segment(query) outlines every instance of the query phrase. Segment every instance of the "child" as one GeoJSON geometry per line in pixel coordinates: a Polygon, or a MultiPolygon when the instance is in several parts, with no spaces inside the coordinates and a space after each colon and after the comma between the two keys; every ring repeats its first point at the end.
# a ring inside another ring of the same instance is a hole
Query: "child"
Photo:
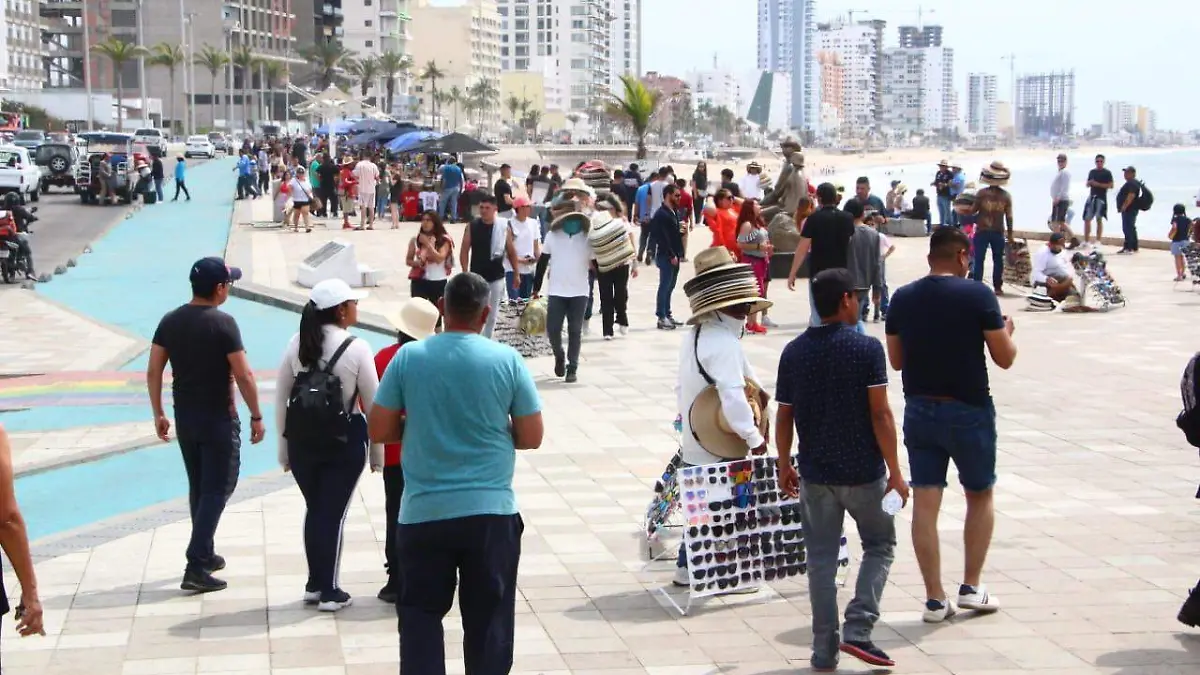
{"type": "Polygon", "coordinates": [[[421,211],[429,211],[438,212],[439,194],[433,190],[432,184],[427,183],[423,186],[423,190],[419,194],[419,199],[421,206],[421,211]]]}
{"type": "Polygon", "coordinates": [[[1184,204],[1178,203],[1174,207],[1169,236],[1171,253],[1174,258],[1176,273],[1174,281],[1179,282],[1185,279],[1185,272],[1184,251],[1188,246],[1191,227],[1191,220],[1187,217],[1184,204]]]}
{"type": "Polygon", "coordinates": [[[416,188],[416,184],[412,183],[407,183],[401,196],[401,201],[402,219],[406,221],[412,221],[419,220],[419,217],[422,212],[420,202],[420,194],[416,188]]]}
{"type": "MultiPolygon", "coordinates": [[[[878,323],[881,319],[885,320],[890,301],[890,294],[886,279],[886,260],[895,251],[895,247],[886,235],[880,232],[879,236],[881,257],[880,264],[880,288],[876,290],[875,296],[876,300],[873,318],[873,322],[878,323]]],[[[877,214],[871,223],[877,230],[886,223],[886,218],[877,214]]],[[[863,316],[863,320],[867,319],[863,316]]]]}

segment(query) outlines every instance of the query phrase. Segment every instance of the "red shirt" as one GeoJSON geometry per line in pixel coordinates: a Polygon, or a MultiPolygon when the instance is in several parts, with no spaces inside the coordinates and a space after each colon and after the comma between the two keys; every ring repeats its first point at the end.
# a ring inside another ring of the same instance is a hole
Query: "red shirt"
{"type": "MultiPolygon", "coordinates": [[[[397,344],[393,344],[380,350],[374,357],[374,361],[378,377],[382,379],[383,375],[401,345],[397,344]]],[[[400,464],[401,460],[401,443],[395,443],[393,444],[385,444],[385,455],[384,466],[396,466],[400,464]]]]}
{"type": "Polygon", "coordinates": [[[687,190],[680,190],[680,206],[681,214],[680,218],[681,222],[686,222],[691,220],[694,215],[693,208],[693,199],[687,190]]]}

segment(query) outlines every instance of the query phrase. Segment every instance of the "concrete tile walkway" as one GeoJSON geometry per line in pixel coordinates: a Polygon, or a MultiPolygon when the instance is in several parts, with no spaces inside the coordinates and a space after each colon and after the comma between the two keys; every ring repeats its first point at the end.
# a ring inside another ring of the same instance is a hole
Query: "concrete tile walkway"
{"type": "MultiPolygon", "coordinates": [[[[996,616],[958,618],[945,626],[920,623],[922,588],[905,522],[875,638],[899,662],[896,673],[1181,675],[1200,672],[1200,636],[1175,623],[1174,615],[1200,570],[1200,510],[1194,496],[1200,473],[1195,454],[1174,427],[1180,371],[1196,346],[1188,340],[1200,294],[1171,281],[1167,254],[1147,251],[1134,258],[1111,257],[1113,273],[1131,299],[1129,308],[1102,315],[1025,314],[1018,298],[1003,301],[1016,320],[1020,354],[1015,368],[991,373],[1001,429],[996,533],[985,579],[1004,607],[996,616]]],[[[654,592],[670,581],[670,563],[643,569],[638,528],[655,479],[676,446],[671,426],[678,334],[652,330],[650,309],[656,274],[632,283],[632,333],[624,341],[600,342],[598,320],[584,346],[579,385],[549,380],[549,359],[531,361],[544,402],[548,436],[544,449],[519,455],[515,485],[527,525],[520,577],[515,672],[544,674],[763,675],[805,672],[811,635],[806,580],[780,582],[754,596],[708,599],[684,619],[666,609],[654,592]]],[[[5,674],[243,673],[305,675],[362,675],[398,672],[395,616],[373,596],[382,583],[383,495],[379,477],[366,475],[348,517],[342,579],[357,603],[337,616],[319,615],[299,603],[305,574],[300,534],[304,506],[297,490],[280,476],[281,489],[235,503],[220,528],[217,547],[228,559],[229,590],[200,598],[177,591],[188,527],[186,521],[165,523],[38,564],[51,636],[17,640],[4,622],[5,674]]],[[[779,282],[773,284],[774,316],[786,328],[744,341],[752,362],[771,385],[778,352],[806,324],[806,292],[788,293],[779,282]]],[[[267,268],[286,280],[292,264],[335,233],[307,235],[251,232],[256,282],[267,268]]],[[[365,262],[397,270],[410,230],[348,234],[365,262]]],[[[958,581],[963,503],[957,487],[950,489],[941,523],[945,582],[958,581]]],[[[893,288],[923,273],[924,241],[902,239],[888,269],[893,288]]],[[[398,271],[372,297],[377,312],[407,296],[404,275],[398,271]]],[[[445,622],[450,672],[462,672],[459,621],[454,613],[445,622]]],[[[889,387],[897,413],[903,404],[898,376],[889,387]]],[[[857,540],[850,533],[851,573],[857,570],[857,540]]],[[[847,658],[841,672],[868,672],[847,658]]],[[[687,314],[679,291],[676,314],[687,314]]],[[[698,230],[692,252],[704,243],[698,230]]]]}

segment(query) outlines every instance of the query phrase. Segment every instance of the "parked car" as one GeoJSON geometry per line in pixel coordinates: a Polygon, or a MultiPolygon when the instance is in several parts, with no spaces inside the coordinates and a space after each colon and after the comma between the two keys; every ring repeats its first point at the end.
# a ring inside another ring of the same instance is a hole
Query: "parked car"
{"type": "Polygon", "coordinates": [[[79,160],[80,154],[74,144],[68,143],[49,142],[41,145],[33,152],[34,161],[41,169],[40,188],[42,194],[48,193],[51,186],[69,188],[74,190],[76,186],[76,166],[79,160]]]}
{"type": "Polygon", "coordinates": [[[86,150],[76,170],[76,191],[84,204],[98,203],[99,193],[92,179],[100,161],[109,161],[114,178],[113,190],[122,203],[131,203],[133,196],[132,188],[136,180],[134,170],[139,160],[149,162],[150,156],[147,146],[135,140],[134,136],[128,134],[108,133],[94,133],[88,136],[86,150]]]}
{"type": "Polygon", "coordinates": [[[13,140],[13,145],[32,150],[42,143],[47,141],[48,137],[45,131],[32,129],[26,129],[15,132],[13,140]]]}
{"type": "Polygon", "coordinates": [[[139,128],[134,131],[134,137],[137,142],[146,145],[153,157],[161,157],[165,156],[167,148],[167,139],[161,130],[154,128],[139,128]]]}
{"type": "Polygon", "coordinates": [[[38,201],[41,170],[32,160],[28,149],[16,145],[0,146],[0,194],[5,194],[11,192],[16,192],[22,197],[22,204],[26,201],[38,201]]]}
{"type": "Polygon", "coordinates": [[[214,158],[216,155],[216,147],[209,137],[204,135],[196,135],[188,137],[184,154],[185,158],[198,157],[214,158]]]}
{"type": "Polygon", "coordinates": [[[232,154],[233,148],[233,141],[221,132],[210,132],[206,135],[212,143],[216,151],[223,152],[227,154],[232,154]]]}

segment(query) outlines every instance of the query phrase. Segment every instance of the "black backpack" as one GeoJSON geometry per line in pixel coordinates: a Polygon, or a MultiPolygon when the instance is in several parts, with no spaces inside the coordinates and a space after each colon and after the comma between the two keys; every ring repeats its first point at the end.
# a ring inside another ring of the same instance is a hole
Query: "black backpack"
{"type": "Polygon", "coordinates": [[[1141,187],[1140,195],[1135,202],[1135,207],[1141,211],[1148,211],[1152,208],[1154,200],[1153,194],[1143,183],[1139,182],[1139,186],[1141,187]]]}
{"type": "Polygon", "coordinates": [[[1183,431],[1187,440],[1191,445],[1200,448],[1200,403],[1200,358],[1200,351],[1189,360],[1181,380],[1181,390],[1183,405],[1183,409],[1177,417],[1176,422],[1179,429],[1183,431]]]}
{"type": "Polygon", "coordinates": [[[288,398],[283,435],[291,445],[316,451],[337,448],[348,441],[350,425],[350,411],[343,407],[343,384],[338,376],[332,373],[334,366],[355,338],[351,336],[342,343],[324,368],[311,368],[297,374],[288,398]]]}

